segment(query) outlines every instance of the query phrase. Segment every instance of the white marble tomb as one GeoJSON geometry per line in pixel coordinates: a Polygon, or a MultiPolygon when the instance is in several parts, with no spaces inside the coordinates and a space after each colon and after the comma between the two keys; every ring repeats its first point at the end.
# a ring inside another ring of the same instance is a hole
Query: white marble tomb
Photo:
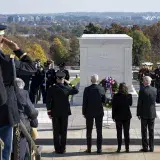
{"type": "Polygon", "coordinates": [[[83,92],[85,87],[91,84],[90,81],[90,76],[94,74],[98,74],[100,78],[100,80],[106,77],[106,76],[110,76],[114,78],[114,79],[118,81],[118,83],[125,82],[129,88],[130,94],[131,92],[134,96],[138,96],[132,84],[132,47],[133,39],[127,35],[123,34],[85,34],[79,39],[80,47],[80,83],[79,94],[73,97],[73,104],[76,105],[82,105],[83,92]]]}

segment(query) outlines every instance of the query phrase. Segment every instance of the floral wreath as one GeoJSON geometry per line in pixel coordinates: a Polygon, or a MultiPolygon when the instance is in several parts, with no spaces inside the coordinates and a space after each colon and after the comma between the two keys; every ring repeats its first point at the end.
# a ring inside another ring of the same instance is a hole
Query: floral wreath
{"type": "Polygon", "coordinates": [[[105,77],[107,78],[103,79],[102,80],[100,83],[100,85],[104,88],[106,93],[109,91],[111,96],[111,99],[109,100],[108,101],[105,105],[107,108],[112,108],[112,99],[114,94],[117,93],[118,89],[118,84],[116,80],[111,77],[105,77]]]}

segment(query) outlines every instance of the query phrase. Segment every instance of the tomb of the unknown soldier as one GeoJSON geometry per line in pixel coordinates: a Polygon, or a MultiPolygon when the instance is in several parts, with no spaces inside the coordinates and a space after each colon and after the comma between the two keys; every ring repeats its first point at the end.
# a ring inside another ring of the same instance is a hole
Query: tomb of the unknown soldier
{"type": "Polygon", "coordinates": [[[90,76],[96,73],[97,74],[99,75],[100,80],[105,78],[106,77],[111,77],[115,79],[118,83],[125,82],[129,88],[129,92],[131,93],[133,97],[137,97],[137,94],[132,84],[132,49],[133,39],[127,35],[123,34],[85,34],[79,39],[80,47],[80,81],[79,94],[73,97],[73,104],[76,105],[82,105],[83,92],[85,87],[89,85],[90,85],[90,76]]]}

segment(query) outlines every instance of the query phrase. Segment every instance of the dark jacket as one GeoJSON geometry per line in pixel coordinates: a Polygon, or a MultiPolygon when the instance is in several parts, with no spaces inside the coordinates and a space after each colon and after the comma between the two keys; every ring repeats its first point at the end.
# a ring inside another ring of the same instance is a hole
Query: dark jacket
{"type": "Polygon", "coordinates": [[[47,95],[47,100],[46,104],[48,112],[50,110],[51,110],[51,114],[53,117],[66,116],[71,115],[70,105],[69,100],[69,95],[73,95],[78,93],[78,90],[74,87],[67,86],[63,84],[57,83],[57,84],[49,88],[47,95]]]}
{"type": "Polygon", "coordinates": [[[65,69],[64,70],[60,70],[56,71],[59,72],[60,71],[65,73],[66,74],[65,79],[69,81],[70,78],[69,71],[65,69]]]}
{"type": "MultiPolygon", "coordinates": [[[[4,55],[0,50],[0,63],[2,72],[3,80],[6,89],[7,95],[7,101],[4,105],[0,106],[0,125],[12,125],[12,126],[18,123],[19,123],[20,119],[18,111],[17,103],[17,99],[16,97],[13,83],[14,79],[13,72],[13,68],[10,56],[8,55],[4,55]]],[[[19,61],[15,59],[15,65],[18,74],[28,75],[32,74],[36,71],[34,63],[31,60],[26,54],[25,57],[24,55],[20,61],[19,61]]],[[[24,53],[20,50],[17,51],[15,51],[15,54],[19,57],[24,53]]]]}
{"type": "Polygon", "coordinates": [[[28,91],[21,89],[17,88],[16,93],[18,105],[18,109],[20,114],[20,118],[26,127],[28,131],[29,131],[31,127],[37,128],[38,126],[38,124],[37,124],[34,126],[30,125],[33,123],[30,123],[31,121],[36,122],[37,120],[38,112],[35,108],[31,101],[30,100],[29,96],[28,91]]]}
{"type": "Polygon", "coordinates": [[[92,84],[91,86],[85,88],[83,96],[83,98],[82,113],[85,117],[90,116],[88,117],[93,117],[101,115],[103,116],[104,115],[103,104],[104,103],[106,102],[105,90],[104,89],[102,86],[96,84],[92,84]]]}
{"type": "Polygon", "coordinates": [[[130,94],[126,95],[121,93],[118,93],[114,95],[112,101],[112,119],[119,120],[127,120],[132,118],[131,111],[130,112],[130,107],[132,104],[132,95],[130,94]]]}
{"type": "Polygon", "coordinates": [[[138,103],[137,108],[137,116],[139,116],[144,119],[151,119],[156,118],[156,110],[155,106],[156,100],[157,92],[156,88],[149,86],[145,86],[147,87],[143,87],[145,88],[139,91],[138,103]]]}
{"type": "Polygon", "coordinates": [[[3,81],[2,73],[1,69],[1,65],[0,68],[0,106],[4,105],[6,103],[7,99],[7,95],[5,87],[3,81]]]}

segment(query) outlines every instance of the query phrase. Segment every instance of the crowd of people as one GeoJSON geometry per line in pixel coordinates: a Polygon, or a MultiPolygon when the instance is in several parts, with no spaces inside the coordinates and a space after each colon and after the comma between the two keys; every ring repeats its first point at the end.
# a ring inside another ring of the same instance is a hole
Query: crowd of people
{"type": "MultiPolygon", "coordinates": [[[[47,92],[49,92],[49,88],[51,88],[57,84],[60,80],[59,75],[64,74],[65,80],[64,85],[66,89],[66,94],[74,94],[79,91],[73,87],[69,85],[69,72],[65,68],[65,64],[61,63],[59,66],[59,70],[55,72],[53,64],[51,61],[47,61],[42,67],[39,60],[33,61],[31,59],[24,51],[22,51],[16,43],[8,39],[4,36],[5,32],[6,26],[0,24],[0,138],[4,143],[4,148],[2,154],[4,160],[15,159],[14,153],[14,147],[19,147],[19,154],[16,159],[24,160],[25,159],[29,159],[31,149],[21,129],[23,129],[18,125],[22,122],[31,136],[33,129],[38,127],[38,122],[37,118],[38,116],[38,112],[33,105],[38,101],[38,94],[40,90],[43,98],[43,103],[46,103],[47,92]],[[3,54],[3,48],[4,44],[12,50],[14,54],[3,54]],[[14,138],[17,140],[17,136],[19,138],[18,144],[13,144],[16,142],[14,138]],[[18,61],[16,57],[20,58],[18,61]]],[[[50,96],[50,94],[47,95],[50,96]]]]}
{"type": "MultiPolygon", "coordinates": [[[[59,70],[55,71],[53,61],[48,61],[41,66],[40,60],[32,61],[28,55],[20,49],[18,45],[10,40],[4,37],[4,31],[7,27],[0,24],[0,139],[2,139],[4,143],[3,156],[3,160],[10,160],[13,149],[13,129],[22,121],[26,127],[29,134],[31,134],[32,128],[38,128],[38,112],[33,105],[37,103],[40,97],[40,93],[42,93],[43,101],[47,108],[47,113],[53,124],[53,140],[56,154],[62,154],[66,152],[66,145],[68,122],[68,118],[71,113],[69,98],[70,95],[74,95],[79,92],[77,88],[69,82],[69,72],[65,68],[65,64],[61,63],[59,66],[59,70]],[[2,52],[3,45],[7,45],[16,54],[7,55],[2,52]],[[14,57],[16,56],[20,59],[18,60],[14,57]]],[[[158,93],[159,95],[159,87],[160,65],[158,63],[158,68],[151,75],[150,69],[146,67],[148,65],[143,65],[143,68],[139,72],[140,88],[137,107],[137,118],[141,121],[142,143],[142,149],[139,151],[148,152],[154,152],[154,126],[156,115],[156,109],[155,107],[156,101],[159,102],[158,93]],[[149,131],[149,145],[147,139],[147,127],[149,131]],[[151,80],[155,77],[155,81],[151,80]]],[[[104,112],[103,106],[109,100],[106,96],[105,90],[99,83],[99,76],[95,74],[91,76],[91,85],[85,88],[83,95],[82,113],[86,121],[86,125],[87,153],[91,153],[92,143],[92,132],[94,120],[96,125],[97,135],[97,152],[99,155],[102,151],[103,138],[102,133],[102,128],[104,112]]],[[[124,130],[125,149],[127,153],[129,152],[130,138],[129,129],[130,131],[130,123],[132,116],[130,109],[132,105],[132,95],[128,93],[128,89],[126,83],[120,83],[118,92],[114,94],[112,101],[112,118],[116,125],[118,146],[117,150],[118,154],[121,150],[122,142],[122,130],[124,130]]],[[[27,159],[31,151],[26,138],[19,127],[20,137],[20,160],[27,159]]]]}
{"type": "Polygon", "coordinates": [[[43,65],[41,64],[40,59],[36,59],[35,62],[36,71],[33,75],[29,76],[23,75],[18,75],[18,77],[22,79],[25,83],[25,85],[24,89],[28,91],[30,96],[31,102],[35,104],[40,100],[42,94],[43,102],[43,104],[46,104],[46,98],[47,92],[49,88],[50,87],[54,84],[56,83],[56,72],[63,72],[66,74],[65,79],[68,80],[70,79],[70,76],[68,70],[65,69],[65,63],[63,62],[59,64],[59,70],[56,71],[54,68],[54,62],[50,60],[46,61],[43,65]]]}
{"type": "Polygon", "coordinates": [[[156,69],[153,69],[153,63],[149,62],[146,62],[142,63],[142,64],[138,74],[138,79],[140,83],[140,88],[143,88],[143,77],[148,76],[150,76],[152,79],[151,86],[155,87],[157,89],[157,93],[156,102],[159,103],[160,103],[160,62],[157,62],[156,66],[157,65],[156,69]]]}

